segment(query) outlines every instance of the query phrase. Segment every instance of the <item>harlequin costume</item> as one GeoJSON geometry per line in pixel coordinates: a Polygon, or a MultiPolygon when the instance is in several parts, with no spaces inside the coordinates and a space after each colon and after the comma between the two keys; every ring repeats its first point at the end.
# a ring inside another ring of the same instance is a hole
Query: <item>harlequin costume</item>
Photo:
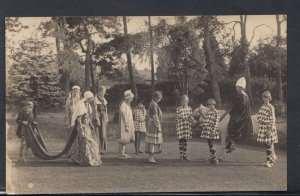
{"type": "MultiPolygon", "coordinates": [[[[266,166],[268,167],[272,167],[277,158],[276,157],[274,148],[274,143],[278,143],[278,139],[275,121],[276,123],[275,111],[274,107],[268,102],[267,102],[260,108],[257,119],[259,128],[257,140],[258,142],[262,142],[265,145],[267,157],[267,161],[266,166]]],[[[269,97],[271,100],[271,95],[269,91],[264,91],[263,93],[263,97],[269,97]]]]}
{"type": "MultiPolygon", "coordinates": [[[[219,119],[220,119],[218,111],[214,108],[212,110],[210,107],[206,115],[205,116],[202,128],[201,137],[202,138],[207,139],[210,153],[210,161],[217,164],[218,163],[216,155],[216,149],[213,143],[214,140],[218,140],[219,138],[219,129],[218,131],[219,125],[219,119]]],[[[207,103],[208,105],[210,104],[215,105],[216,103],[213,99],[209,99],[207,103]]]]}
{"type": "Polygon", "coordinates": [[[180,159],[187,159],[187,153],[186,155],[187,149],[187,141],[191,139],[192,137],[192,133],[191,128],[193,120],[192,113],[192,108],[189,106],[183,107],[185,106],[181,106],[176,109],[175,122],[176,126],[177,136],[179,140],[179,147],[180,155],[180,159]]]}

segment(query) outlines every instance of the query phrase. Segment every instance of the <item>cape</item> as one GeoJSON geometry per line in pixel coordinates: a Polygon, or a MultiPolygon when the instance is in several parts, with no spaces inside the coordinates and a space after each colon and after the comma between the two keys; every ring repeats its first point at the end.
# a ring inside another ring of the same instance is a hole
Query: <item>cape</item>
{"type": "Polygon", "coordinates": [[[243,94],[238,94],[235,101],[232,109],[230,112],[230,120],[228,126],[228,133],[231,138],[236,139],[245,137],[249,136],[253,134],[253,127],[250,112],[250,103],[248,95],[245,93],[241,93],[243,94]]]}
{"type": "Polygon", "coordinates": [[[66,144],[63,150],[58,154],[54,155],[50,153],[49,152],[46,146],[47,146],[39,129],[38,126],[30,123],[31,124],[29,124],[25,126],[24,135],[26,143],[30,146],[31,149],[33,154],[37,157],[46,160],[52,160],[57,159],[61,157],[67,153],[70,149],[77,135],[77,127],[79,127],[75,125],[73,129],[69,139],[66,144]]]}

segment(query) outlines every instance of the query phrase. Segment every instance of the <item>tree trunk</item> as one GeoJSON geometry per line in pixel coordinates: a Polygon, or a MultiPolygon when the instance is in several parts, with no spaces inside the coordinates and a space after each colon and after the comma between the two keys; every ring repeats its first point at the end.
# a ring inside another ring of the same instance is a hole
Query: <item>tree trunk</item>
{"type": "Polygon", "coordinates": [[[69,93],[70,89],[70,73],[69,68],[65,68],[64,73],[64,79],[65,85],[64,83],[65,88],[65,92],[68,93],[69,93]]]}
{"type": "Polygon", "coordinates": [[[153,94],[155,89],[155,82],[154,67],[154,63],[153,48],[153,35],[151,22],[151,18],[152,17],[148,16],[149,26],[150,42],[150,56],[151,72],[151,94],[153,94]]]}
{"type": "Polygon", "coordinates": [[[184,91],[187,96],[188,94],[188,70],[186,62],[185,61],[184,70],[185,68],[184,73],[184,84],[185,90],[184,91]]]}
{"type": "Polygon", "coordinates": [[[217,104],[216,105],[217,108],[221,108],[221,100],[219,86],[217,79],[215,75],[215,71],[216,63],[215,54],[211,47],[210,40],[210,33],[208,27],[209,26],[206,26],[204,32],[204,40],[205,44],[204,44],[207,56],[208,63],[210,76],[212,92],[213,92],[214,99],[215,99],[217,104]]]}
{"type": "Polygon", "coordinates": [[[56,51],[58,59],[57,58],[58,62],[58,65],[59,73],[61,73],[60,84],[61,88],[65,90],[66,93],[69,93],[66,91],[65,84],[65,71],[63,67],[62,66],[62,61],[60,59],[60,52],[61,54],[60,45],[60,40],[57,36],[55,39],[56,49],[56,51]]]}
{"type": "Polygon", "coordinates": [[[252,95],[251,82],[251,78],[249,66],[247,61],[247,57],[249,50],[249,44],[247,40],[246,32],[246,28],[247,16],[246,14],[243,18],[243,15],[240,15],[240,19],[241,35],[241,64],[243,65],[246,82],[246,91],[249,97],[250,102],[252,105],[252,95]]]}
{"type": "Polygon", "coordinates": [[[281,24],[280,20],[279,15],[276,15],[277,29],[277,35],[276,40],[277,38],[276,44],[276,48],[279,53],[278,58],[278,63],[277,74],[276,81],[277,79],[278,96],[280,102],[281,102],[285,101],[283,99],[282,80],[282,69],[281,65],[282,61],[282,57],[280,48],[281,42],[281,24]]]}
{"type": "Polygon", "coordinates": [[[86,51],[85,68],[85,89],[86,91],[90,91],[91,89],[91,43],[92,45],[91,41],[92,41],[89,37],[88,42],[88,43],[86,51]]]}
{"type": "Polygon", "coordinates": [[[95,95],[97,87],[96,84],[94,77],[94,72],[93,67],[91,62],[90,65],[91,77],[92,87],[92,91],[95,95]]]}
{"type": "Polygon", "coordinates": [[[137,86],[136,88],[135,78],[134,76],[132,63],[131,59],[131,55],[130,50],[128,37],[127,22],[126,16],[123,16],[124,33],[125,37],[126,56],[127,56],[128,69],[130,78],[131,85],[131,89],[133,93],[135,95],[135,99],[136,101],[138,97],[137,86]]]}

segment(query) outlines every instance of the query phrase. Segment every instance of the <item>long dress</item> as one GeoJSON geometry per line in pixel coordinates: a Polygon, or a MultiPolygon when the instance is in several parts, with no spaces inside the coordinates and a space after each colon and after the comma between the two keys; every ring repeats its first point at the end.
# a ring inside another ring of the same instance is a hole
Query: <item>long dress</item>
{"type": "MultiPolygon", "coordinates": [[[[74,122],[75,122],[76,118],[75,113],[75,111],[80,100],[78,99],[73,99],[70,97],[69,97],[66,102],[65,111],[65,116],[66,122],[65,120],[65,125],[67,125],[67,128],[65,138],[68,141],[70,139],[70,135],[72,131],[74,128],[75,123],[71,123],[74,122]]],[[[71,147],[72,148],[76,148],[77,150],[78,142],[78,137],[75,137],[73,144],[71,147]]],[[[67,154],[68,156],[68,153],[67,154]]]]}
{"type": "Polygon", "coordinates": [[[163,138],[161,126],[162,114],[161,110],[157,103],[153,100],[152,100],[149,106],[148,114],[149,118],[147,125],[146,137],[145,139],[146,143],[145,150],[146,153],[157,154],[162,152],[162,148],[163,138]]]}
{"type": "Polygon", "coordinates": [[[78,135],[77,142],[78,140],[77,148],[72,148],[71,152],[70,153],[70,158],[81,165],[86,166],[100,166],[102,163],[99,148],[99,142],[98,137],[96,133],[95,128],[92,123],[92,121],[95,115],[95,111],[92,107],[90,103],[86,103],[85,104],[83,100],[81,100],[78,105],[76,109],[76,116],[77,116],[75,124],[75,128],[77,129],[78,135]]]}
{"type": "Polygon", "coordinates": [[[248,96],[245,92],[242,93],[237,95],[237,96],[232,109],[230,112],[230,120],[228,126],[228,130],[229,138],[232,139],[237,139],[249,136],[253,134],[253,127],[250,112],[250,104],[248,96]]]}
{"type": "Polygon", "coordinates": [[[96,105],[100,123],[100,125],[97,129],[99,136],[100,146],[100,150],[106,150],[107,148],[107,124],[108,120],[107,107],[107,102],[105,98],[97,95],[97,96],[94,97],[94,100],[96,105]]]}
{"type": "Polygon", "coordinates": [[[124,101],[122,101],[120,105],[119,118],[119,124],[120,136],[119,143],[122,144],[127,144],[135,141],[135,136],[134,132],[135,130],[133,118],[133,113],[131,107],[124,101]],[[125,127],[127,124],[129,131],[127,132],[125,131],[125,127]],[[124,115],[125,119],[123,119],[122,114],[124,115]]]}
{"type": "Polygon", "coordinates": [[[276,128],[275,122],[276,120],[275,114],[275,110],[273,106],[270,103],[268,104],[263,105],[259,111],[258,116],[258,120],[259,128],[257,141],[268,144],[276,143],[278,142],[278,138],[276,128]]]}

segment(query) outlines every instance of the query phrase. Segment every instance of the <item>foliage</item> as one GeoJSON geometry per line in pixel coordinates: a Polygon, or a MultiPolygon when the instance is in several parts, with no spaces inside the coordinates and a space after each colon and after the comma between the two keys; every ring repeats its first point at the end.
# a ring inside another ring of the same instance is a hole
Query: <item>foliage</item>
{"type": "MultiPolygon", "coordinates": [[[[119,83],[124,83],[124,81],[130,81],[128,67],[122,67],[118,70],[120,71],[119,77],[113,79],[116,81],[121,82],[119,83]]],[[[136,67],[137,66],[133,66],[133,71],[135,78],[136,83],[144,83],[146,82],[142,75],[139,72],[136,67]]]]}
{"type": "Polygon", "coordinates": [[[251,55],[249,61],[250,70],[252,75],[259,76],[267,76],[271,78],[276,78],[276,73],[278,65],[280,62],[277,61],[279,55],[281,55],[282,62],[282,78],[284,83],[286,82],[287,78],[287,52],[285,48],[276,48],[276,47],[269,44],[259,44],[254,50],[254,51],[251,55]]]}
{"type": "Polygon", "coordinates": [[[268,89],[272,92],[275,92],[274,91],[276,84],[276,82],[274,78],[271,78],[259,76],[252,76],[251,81],[251,85],[253,98],[253,102],[256,103],[260,103],[261,101],[261,96],[263,91],[267,89],[268,89]]]}
{"type": "MultiPolygon", "coordinates": [[[[90,66],[87,62],[91,63],[96,82],[96,85],[100,80],[102,81],[119,76],[120,72],[118,69],[119,63],[116,62],[121,59],[120,53],[117,49],[113,47],[113,42],[106,42],[102,43],[103,38],[105,40],[113,38],[119,30],[120,24],[118,17],[113,17],[109,16],[103,17],[97,17],[92,16],[88,17],[52,17],[51,21],[42,24],[40,29],[44,31],[44,36],[50,36],[55,37],[62,46],[62,53],[71,54],[74,58],[66,59],[71,63],[71,83],[76,83],[72,76],[79,76],[80,80],[80,84],[84,81],[86,76],[81,71],[85,71],[84,67],[78,64],[86,64],[86,66],[90,66]],[[88,55],[83,58],[77,55],[80,54],[79,49],[84,53],[88,55]],[[91,50],[87,49],[91,46],[91,50]],[[92,39],[92,42],[87,41],[92,39]],[[91,45],[87,44],[92,43],[91,45]]],[[[58,56],[61,61],[65,62],[65,59],[58,56]]]]}
{"type": "MultiPolygon", "coordinates": [[[[282,71],[282,82],[284,87],[286,87],[287,81],[287,52],[285,48],[279,48],[279,49],[274,46],[270,44],[264,44],[260,43],[254,50],[253,53],[252,52],[250,56],[249,63],[250,71],[252,76],[258,78],[264,78],[264,80],[260,81],[261,85],[268,85],[263,87],[266,88],[270,88],[270,90],[272,90],[273,97],[274,99],[278,99],[277,94],[278,96],[277,89],[278,88],[274,88],[276,84],[276,80],[277,68],[279,63],[281,63],[277,61],[279,55],[281,55],[282,71]],[[271,86],[268,84],[272,83],[272,85],[271,86]]],[[[284,92],[285,95],[286,93],[286,88],[283,88],[284,92]]],[[[252,88],[255,89],[255,87],[252,88]]]]}
{"type": "MultiPolygon", "coordinates": [[[[172,106],[176,105],[176,99],[180,99],[180,94],[176,95],[175,89],[178,88],[175,82],[164,82],[160,83],[156,83],[155,90],[161,90],[163,94],[163,98],[160,104],[160,105],[164,107],[168,106],[172,106]]],[[[130,89],[130,84],[116,84],[109,89],[108,88],[106,97],[110,105],[114,105],[115,106],[119,104],[122,99],[124,91],[130,89]]],[[[137,86],[138,91],[140,95],[139,94],[139,99],[143,99],[145,103],[145,106],[148,106],[152,98],[151,95],[151,87],[150,85],[138,83],[137,86]]]]}
{"type": "Polygon", "coordinates": [[[207,75],[207,71],[205,68],[205,57],[203,51],[199,47],[200,41],[198,36],[192,24],[183,22],[184,19],[181,18],[178,23],[170,28],[167,33],[168,35],[168,44],[163,47],[159,50],[158,57],[158,67],[159,73],[157,76],[159,81],[163,81],[167,80],[175,82],[178,82],[180,90],[181,91],[186,93],[187,89],[198,95],[204,92],[201,87],[201,83],[207,75]]]}
{"type": "Polygon", "coordinates": [[[24,29],[28,29],[28,26],[24,25],[20,22],[19,17],[6,17],[5,20],[5,25],[6,37],[5,41],[6,45],[6,52],[9,57],[15,52],[15,47],[17,44],[17,43],[13,38],[14,36],[22,30],[24,29]],[[8,37],[9,34],[12,37],[8,37]]]}
{"type": "Polygon", "coordinates": [[[281,118],[286,119],[287,115],[287,106],[286,104],[276,100],[274,101],[272,102],[274,102],[273,105],[275,109],[275,111],[276,117],[280,117],[281,118]]]}
{"type": "Polygon", "coordinates": [[[57,65],[55,60],[55,56],[51,52],[47,52],[46,48],[50,46],[45,41],[41,40],[31,39],[31,38],[21,42],[19,51],[13,54],[13,58],[15,62],[9,69],[9,76],[10,84],[8,87],[8,96],[9,102],[14,103],[18,101],[23,97],[27,97],[41,104],[47,104],[50,106],[56,106],[60,105],[63,101],[63,94],[58,86],[60,77],[58,73],[57,65]]]}

